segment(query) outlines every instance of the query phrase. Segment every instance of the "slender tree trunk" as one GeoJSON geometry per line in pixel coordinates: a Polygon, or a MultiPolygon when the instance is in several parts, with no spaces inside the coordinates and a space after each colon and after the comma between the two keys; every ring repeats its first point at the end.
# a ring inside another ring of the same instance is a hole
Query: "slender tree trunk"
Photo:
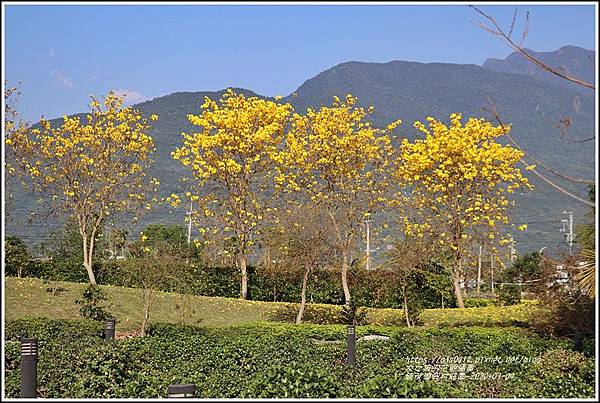
{"type": "Polygon", "coordinates": [[[453,283],[454,287],[454,291],[457,302],[458,308],[465,308],[464,303],[460,286],[460,274],[456,271],[459,271],[455,269],[452,274],[453,283]]]}
{"type": "Polygon", "coordinates": [[[93,252],[92,248],[92,244],[88,245],[87,233],[81,232],[82,239],[83,255],[83,264],[88,274],[90,284],[95,285],[96,281],[92,266],[92,256],[93,252]]]}
{"type": "Polygon", "coordinates": [[[244,300],[248,299],[248,282],[247,267],[246,256],[242,253],[240,253],[239,260],[240,267],[241,271],[241,285],[240,298],[244,300]]]}
{"type": "Polygon", "coordinates": [[[481,275],[482,263],[482,245],[479,246],[478,263],[478,267],[477,286],[477,294],[480,294],[481,275]]]}
{"type": "Polygon", "coordinates": [[[451,275],[452,273],[452,278],[454,287],[454,291],[458,307],[459,308],[465,308],[464,303],[462,291],[460,286],[460,282],[462,275],[462,268],[461,264],[462,262],[461,255],[460,250],[461,252],[460,246],[456,240],[460,238],[460,230],[455,238],[455,244],[456,248],[454,254],[454,260],[451,275]]]}
{"type": "Polygon", "coordinates": [[[335,230],[336,235],[338,243],[342,246],[342,254],[343,260],[341,270],[342,285],[344,293],[345,300],[345,304],[349,305],[350,301],[350,291],[348,286],[347,277],[347,273],[349,268],[348,249],[348,242],[343,242],[343,241],[339,226],[335,216],[332,211],[327,211],[332,221],[332,224],[335,230]]]}
{"type": "Polygon", "coordinates": [[[144,315],[142,324],[140,332],[140,336],[143,337],[145,336],[145,332],[148,324],[149,314],[150,305],[151,293],[151,289],[145,287],[144,292],[144,315]]]}
{"type": "Polygon", "coordinates": [[[300,324],[301,323],[306,304],[306,294],[308,278],[310,270],[310,267],[305,270],[303,278],[302,290],[301,291],[301,301],[298,313],[296,319],[296,324],[300,324]]]}
{"type": "Polygon", "coordinates": [[[343,259],[341,271],[342,285],[344,293],[345,301],[346,304],[349,304],[351,299],[350,292],[347,279],[347,275],[349,266],[348,259],[348,253],[346,249],[344,249],[343,253],[342,251],[343,259]]]}
{"type": "Polygon", "coordinates": [[[91,256],[91,252],[88,252],[88,258],[86,263],[84,264],[87,271],[90,282],[90,284],[96,284],[96,281],[95,276],[93,270],[93,264],[91,256]]]}

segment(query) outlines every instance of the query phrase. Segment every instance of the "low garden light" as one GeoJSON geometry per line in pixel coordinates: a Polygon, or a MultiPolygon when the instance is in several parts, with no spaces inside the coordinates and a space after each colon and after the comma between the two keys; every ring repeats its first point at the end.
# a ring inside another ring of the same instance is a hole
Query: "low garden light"
{"type": "Polygon", "coordinates": [[[575,333],[574,338],[574,345],[573,350],[578,352],[582,352],[583,350],[583,335],[581,331],[577,330],[575,333]]]}
{"type": "Polygon", "coordinates": [[[38,338],[21,338],[21,398],[37,398],[37,373],[38,351],[38,338]]]}
{"type": "Polygon", "coordinates": [[[182,398],[195,397],[196,388],[195,384],[173,384],[168,386],[168,398],[182,398]]]}
{"type": "Polygon", "coordinates": [[[108,318],[105,322],[105,340],[110,340],[114,339],[115,335],[116,319],[114,318],[108,318]]]}
{"type": "Polygon", "coordinates": [[[348,325],[347,332],[347,361],[348,365],[355,365],[356,359],[356,355],[355,344],[356,340],[355,327],[355,323],[353,318],[348,325]]]}

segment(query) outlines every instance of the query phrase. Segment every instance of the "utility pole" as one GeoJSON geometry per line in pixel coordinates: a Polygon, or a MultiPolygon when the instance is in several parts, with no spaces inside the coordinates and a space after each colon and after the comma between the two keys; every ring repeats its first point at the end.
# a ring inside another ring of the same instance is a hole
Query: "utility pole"
{"type": "Polygon", "coordinates": [[[187,239],[187,243],[190,244],[191,242],[192,221],[193,205],[192,201],[191,200],[190,203],[190,209],[187,213],[188,217],[188,226],[187,239]]]}
{"type": "Polygon", "coordinates": [[[509,244],[510,252],[510,261],[512,265],[516,259],[516,251],[514,245],[515,247],[515,241],[511,236],[511,240],[509,244]]]}
{"type": "Polygon", "coordinates": [[[366,269],[369,270],[371,269],[371,222],[374,221],[369,218],[365,219],[365,223],[367,227],[367,248],[366,250],[367,254],[366,269]]]}
{"type": "Polygon", "coordinates": [[[572,254],[573,238],[573,211],[563,211],[562,214],[567,215],[567,219],[561,219],[562,227],[560,232],[566,233],[564,235],[565,242],[569,245],[569,253],[572,254]]]}
{"type": "Polygon", "coordinates": [[[110,259],[114,258],[115,253],[113,251],[111,243],[111,237],[110,230],[108,226],[108,225],[103,226],[105,227],[104,229],[106,236],[107,248],[110,256],[109,257],[110,259]]]}
{"type": "Polygon", "coordinates": [[[481,293],[480,292],[481,277],[482,259],[482,245],[479,246],[478,262],[478,266],[477,285],[477,294],[481,293]]]}
{"type": "Polygon", "coordinates": [[[494,274],[495,262],[494,257],[492,252],[490,252],[490,260],[491,278],[491,290],[493,294],[494,292],[494,274]]]}

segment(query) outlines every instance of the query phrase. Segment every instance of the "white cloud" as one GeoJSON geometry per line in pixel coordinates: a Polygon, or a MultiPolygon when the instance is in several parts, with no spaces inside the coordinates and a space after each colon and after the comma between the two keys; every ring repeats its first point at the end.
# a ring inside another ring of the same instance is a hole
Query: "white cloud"
{"type": "Polygon", "coordinates": [[[48,54],[50,57],[54,57],[56,54],[54,49],[52,48],[51,48],[48,50],[48,54]]]}
{"type": "Polygon", "coordinates": [[[121,97],[122,95],[125,99],[125,103],[128,104],[140,103],[148,99],[143,95],[139,92],[134,90],[128,89],[117,89],[112,91],[121,97]]]}
{"type": "Polygon", "coordinates": [[[66,87],[71,88],[73,88],[74,84],[73,85],[73,80],[63,72],[60,70],[54,70],[49,73],[54,76],[58,81],[60,83],[66,87]]]}
{"type": "Polygon", "coordinates": [[[95,81],[98,77],[100,73],[100,69],[97,67],[96,66],[90,75],[88,79],[90,81],[95,81]]]}

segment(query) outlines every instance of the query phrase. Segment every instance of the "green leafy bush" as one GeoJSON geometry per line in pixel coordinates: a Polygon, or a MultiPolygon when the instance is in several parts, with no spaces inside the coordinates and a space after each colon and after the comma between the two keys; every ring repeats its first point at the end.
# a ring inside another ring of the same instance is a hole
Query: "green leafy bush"
{"type": "Polygon", "coordinates": [[[5,340],[19,342],[22,337],[37,337],[40,343],[47,342],[70,343],[81,339],[96,338],[100,339],[103,338],[103,324],[89,319],[65,320],[53,320],[45,318],[24,318],[20,319],[7,321],[5,325],[5,340]]]}
{"type": "Polygon", "coordinates": [[[519,304],[521,301],[522,288],[520,285],[512,284],[502,284],[499,288],[498,297],[500,302],[503,306],[507,306],[519,304]]]}
{"type": "MultiPolygon", "coordinates": [[[[475,327],[436,329],[359,326],[356,333],[359,338],[367,334],[382,334],[391,337],[386,341],[357,341],[357,365],[351,368],[346,365],[346,325],[328,325],[256,324],[224,328],[177,325],[152,325],[148,337],[106,342],[90,331],[93,326],[79,333],[90,333],[88,338],[49,338],[41,348],[38,369],[38,382],[43,396],[51,398],[165,398],[169,383],[196,383],[198,397],[212,398],[307,397],[333,397],[340,398],[439,397],[592,397],[594,393],[594,358],[570,351],[570,341],[540,337],[524,329],[475,327]],[[426,359],[455,356],[475,358],[521,356],[538,360],[531,363],[477,363],[477,370],[516,374],[512,379],[488,381],[467,379],[435,381],[431,380],[415,381],[406,377],[411,356],[426,359]]],[[[18,344],[13,340],[24,326],[8,322],[9,335],[5,364],[7,397],[18,396],[18,344]]],[[[47,334],[61,335],[77,323],[89,323],[94,321],[46,321],[47,334]]]]}
{"type": "Polygon", "coordinates": [[[493,299],[481,298],[465,298],[464,302],[466,308],[480,307],[484,307],[497,306],[497,300],[493,299]]]}
{"type": "Polygon", "coordinates": [[[273,366],[264,371],[260,371],[259,376],[255,377],[248,387],[241,394],[241,398],[335,398],[338,386],[329,371],[307,364],[292,363],[290,366],[273,366]]]}
{"type": "Polygon", "coordinates": [[[80,313],[82,317],[98,321],[104,321],[111,316],[106,307],[106,302],[108,299],[105,292],[98,286],[94,284],[90,284],[82,291],[82,298],[75,301],[76,304],[81,305],[80,309],[80,313]]]}

